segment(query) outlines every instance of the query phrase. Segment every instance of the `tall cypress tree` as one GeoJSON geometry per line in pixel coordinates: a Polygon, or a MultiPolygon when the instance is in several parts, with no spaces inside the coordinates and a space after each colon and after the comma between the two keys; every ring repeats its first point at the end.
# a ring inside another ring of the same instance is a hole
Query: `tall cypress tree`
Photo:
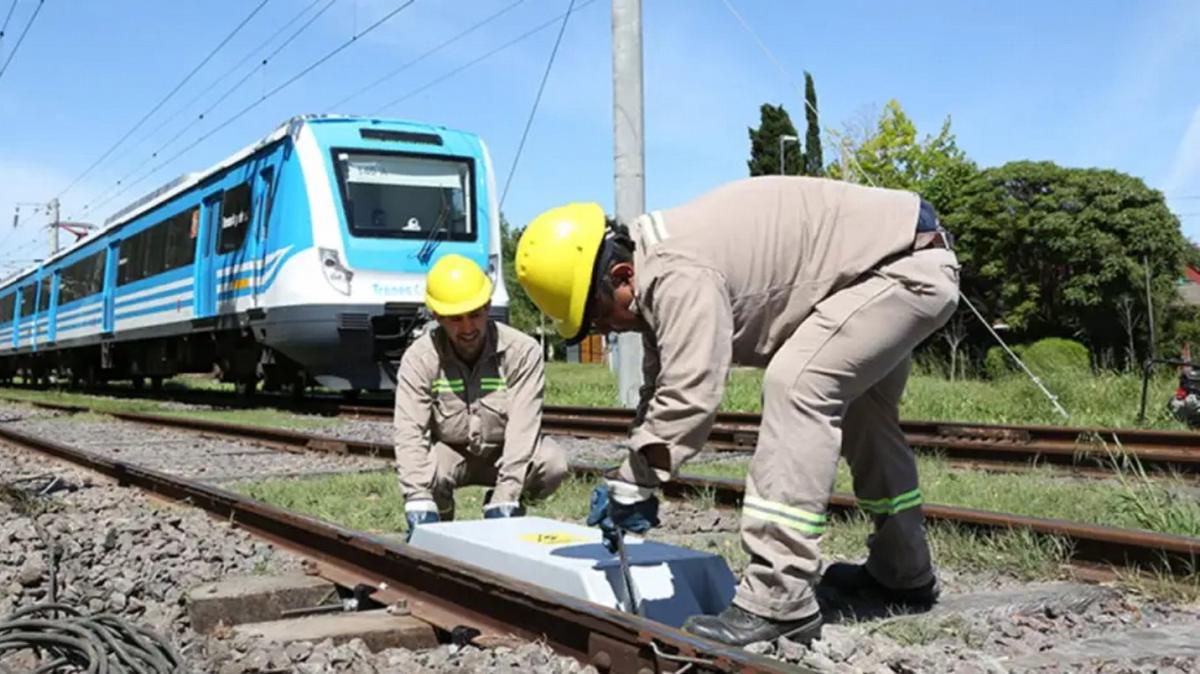
{"type": "MultiPolygon", "coordinates": [[[[751,154],[747,165],[751,176],[780,174],[780,137],[784,135],[797,136],[797,131],[788,114],[782,105],[763,104],[760,109],[760,127],[748,129],[751,145],[751,154]]],[[[784,146],[785,168],[788,175],[800,175],[804,173],[805,159],[799,140],[786,142],[784,146]]]]}
{"type": "Polygon", "coordinates": [[[824,171],[817,103],[814,81],[810,73],[805,71],[805,94],[806,104],[805,109],[807,126],[806,131],[805,175],[812,176],[822,176],[824,171]]]}

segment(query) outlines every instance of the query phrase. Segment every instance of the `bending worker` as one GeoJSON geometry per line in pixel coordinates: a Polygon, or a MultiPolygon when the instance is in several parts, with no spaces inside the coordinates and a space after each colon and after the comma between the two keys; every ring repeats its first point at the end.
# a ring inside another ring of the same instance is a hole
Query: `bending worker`
{"type": "Polygon", "coordinates": [[[744,179],[727,184],[678,207],[642,215],[628,229],[608,226],[598,204],[571,204],[545,212],[530,223],[517,246],[517,275],[532,299],[570,341],[589,332],[641,332],[644,349],[644,383],[626,460],[593,495],[591,524],[599,524],[612,543],[618,528],[639,533],[658,523],[656,489],[702,449],[718,409],[731,363],[764,367],[762,423],[746,482],[740,534],[750,561],[731,606],[717,616],[693,616],[684,627],[695,634],[738,646],[785,636],[806,643],[819,636],[822,623],[813,588],[822,575],[819,549],[840,451],[847,455],[860,503],[876,520],[866,565],[834,564],[822,580],[848,595],[869,595],[889,603],[932,604],[939,591],[924,533],[915,460],[900,428],[898,405],[909,375],[911,350],[947,321],[957,306],[958,262],[931,206],[914,194],[823,179],[779,176],[744,179]]]}
{"type": "Polygon", "coordinates": [[[484,518],[509,517],[523,514],[522,500],[542,498],[556,490],[568,472],[566,457],[560,447],[540,433],[544,386],[544,359],[539,345],[533,338],[488,318],[493,282],[476,263],[463,256],[451,254],[440,258],[427,275],[425,302],[439,326],[417,340],[405,351],[398,370],[394,414],[396,461],[410,537],[414,526],[454,518],[454,489],[466,485],[491,486],[483,507],[484,518]]]}

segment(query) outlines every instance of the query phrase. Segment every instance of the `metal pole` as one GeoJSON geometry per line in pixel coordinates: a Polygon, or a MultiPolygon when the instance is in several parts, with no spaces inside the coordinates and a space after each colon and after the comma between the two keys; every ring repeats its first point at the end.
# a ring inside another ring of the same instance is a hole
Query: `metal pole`
{"type": "Polygon", "coordinates": [[[780,175],[786,175],[786,169],[785,141],[785,137],[781,135],[779,139],[779,153],[780,171],[780,175]]]}
{"type": "MultiPolygon", "coordinates": [[[[644,168],[644,129],[641,26],[641,0],[612,0],[613,61],[614,167],[616,220],[620,223],[629,224],[645,211],[644,168]]],[[[622,405],[633,408],[638,402],[638,392],[642,382],[641,363],[643,355],[640,337],[635,332],[619,335],[616,345],[616,364],[619,400],[622,405]]]]}
{"type": "Polygon", "coordinates": [[[1148,357],[1151,361],[1156,358],[1155,327],[1154,312],[1151,289],[1151,274],[1148,260],[1148,256],[1143,254],[1143,262],[1146,279],[1146,292],[1149,332],[1149,340],[1148,357]]]}

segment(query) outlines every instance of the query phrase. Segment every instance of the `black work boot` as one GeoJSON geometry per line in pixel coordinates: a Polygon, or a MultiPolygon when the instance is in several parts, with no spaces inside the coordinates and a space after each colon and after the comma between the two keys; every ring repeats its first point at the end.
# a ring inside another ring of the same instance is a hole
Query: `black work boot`
{"type": "Polygon", "coordinates": [[[845,597],[880,600],[883,604],[916,608],[928,608],[937,602],[940,594],[940,584],[936,576],[928,583],[917,588],[905,589],[892,589],[881,584],[871,575],[864,564],[856,564],[840,562],[830,565],[825,571],[817,589],[832,588],[845,597]]]}
{"type": "Polygon", "coordinates": [[[684,630],[698,636],[727,644],[741,647],[751,643],[776,640],[782,636],[807,646],[811,641],[820,637],[823,622],[820,612],[793,621],[777,621],[752,614],[732,604],[718,615],[700,615],[690,617],[683,626],[684,630]]]}

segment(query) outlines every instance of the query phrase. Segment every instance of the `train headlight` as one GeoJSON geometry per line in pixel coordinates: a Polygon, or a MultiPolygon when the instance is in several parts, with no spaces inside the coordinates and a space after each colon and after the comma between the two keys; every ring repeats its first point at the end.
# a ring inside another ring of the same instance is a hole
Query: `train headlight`
{"type": "Polygon", "coordinates": [[[491,279],[494,285],[497,282],[498,270],[500,262],[500,256],[496,254],[490,254],[488,257],[488,265],[487,274],[491,279]]]}
{"type": "Polygon", "coordinates": [[[332,249],[319,248],[321,267],[327,282],[336,290],[342,294],[349,296],[351,291],[351,282],[354,273],[347,269],[341,264],[338,252],[332,249]]]}

